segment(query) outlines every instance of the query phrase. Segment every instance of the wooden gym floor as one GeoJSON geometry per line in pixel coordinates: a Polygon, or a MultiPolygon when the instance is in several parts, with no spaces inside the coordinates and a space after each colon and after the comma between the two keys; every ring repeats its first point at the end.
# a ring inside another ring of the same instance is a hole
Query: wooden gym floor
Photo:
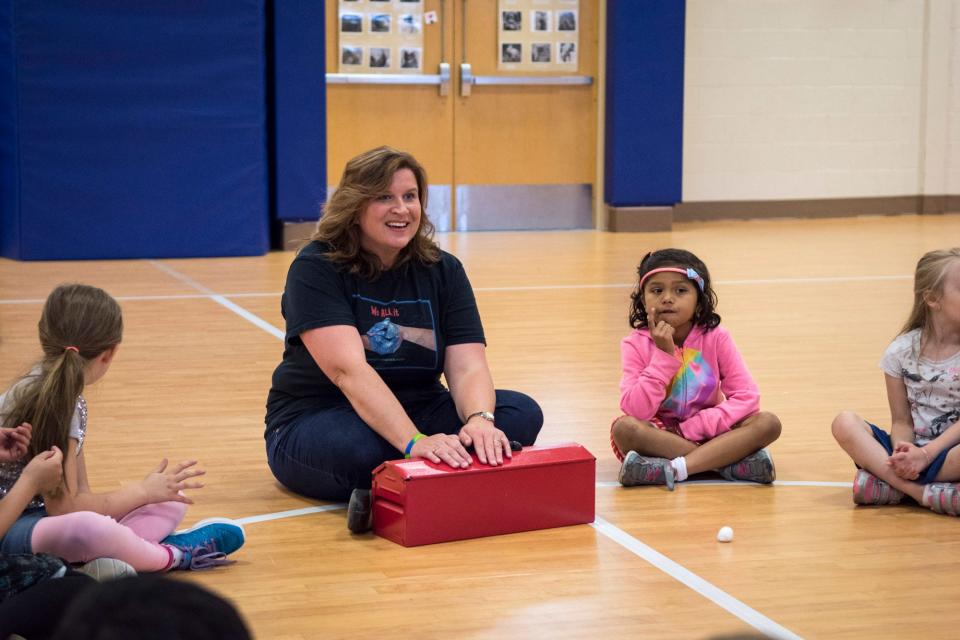
{"type": "Polygon", "coordinates": [[[440,235],[439,242],[465,262],[481,308],[496,385],[525,391],[540,401],[547,419],[540,442],[579,441],[597,456],[597,522],[587,525],[406,549],[371,535],[352,538],[346,531],[343,505],[317,503],[288,493],[275,482],[266,465],[262,435],[265,396],[282,351],[279,299],[292,251],[253,258],[20,263],[0,259],[0,377],[5,385],[38,356],[36,325],[44,296],[59,282],[78,281],[101,286],[121,300],[127,332],[118,359],[105,379],[87,390],[91,422],[86,453],[94,489],[107,490],[142,476],[162,458],[199,458],[209,474],[184,524],[215,515],[245,520],[248,540],[231,567],[177,576],[207,585],[235,602],[259,639],[509,637],[704,638],[717,636],[839,638],[952,637],[959,619],[960,522],[915,506],[855,508],[851,501],[852,465],[828,433],[833,414],[850,407],[886,426],[889,417],[878,360],[909,311],[913,266],[924,250],[960,244],[960,215],[685,224],[670,233],[616,234],[593,232],[483,233],[440,235]],[[628,331],[626,316],[637,261],[650,248],[687,247],[705,260],[715,281],[721,314],[760,385],[763,407],[781,416],[784,435],[771,447],[779,477],[774,487],[711,482],[682,484],[672,494],[660,487],[624,489],[615,484],[618,466],[608,446],[608,427],[618,408],[619,341],[628,331]],[[722,524],[736,530],[731,545],[714,541],[722,524]]]}

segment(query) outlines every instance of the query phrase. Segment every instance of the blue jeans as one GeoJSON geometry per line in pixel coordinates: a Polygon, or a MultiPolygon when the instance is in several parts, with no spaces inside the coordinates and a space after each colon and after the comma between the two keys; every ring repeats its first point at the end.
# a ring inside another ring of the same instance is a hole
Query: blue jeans
{"type": "Polygon", "coordinates": [[[0,553],[9,554],[24,554],[33,553],[32,546],[32,532],[39,520],[47,515],[45,508],[26,509],[10,527],[4,536],[0,540],[0,553]]]}
{"type": "MultiPolygon", "coordinates": [[[[290,423],[268,433],[266,439],[268,463],[274,475],[284,486],[297,493],[321,500],[346,501],[354,488],[371,488],[372,471],[385,461],[403,458],[403,454],[367,425],[348,404],[301,415],[290,423]]],[[[526,446],[534,444],[543,422],[543,414],[538,404],[530,397],[514,391],[496,390],[496,425],[510,438],[526,446]]],[[[444,392],[428,402],[405,409],[420,432],[429,435],[441,433],[456,434],[463,427],[450,393],[444,392]]]]}

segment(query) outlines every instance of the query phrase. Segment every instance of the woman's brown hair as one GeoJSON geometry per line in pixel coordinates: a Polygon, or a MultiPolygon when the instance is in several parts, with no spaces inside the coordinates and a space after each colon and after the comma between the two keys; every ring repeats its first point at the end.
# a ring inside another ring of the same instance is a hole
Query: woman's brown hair
{"type": "Polygon", "coordinates": [[[394,267],[415,259],[427,265],[439,260],[439,249],[433,238],[435,229],[426,214],[427,200],[427,177],[423,168],[410,154],[385,146],[381,146],[358,155],[347,162],[340,183],[326,205],[316,231],[309,240],[325,242],[329,248],[326,256],[333,261],[347,266],[349,272],[370,279],[375,279],[383,267],[378,257],[364,250],[361,245],[360,215],[372,200],[388,191],[395,173],[402,169],[409,169],[416,179],[421,210],[420,225],[414,238],[400,252],[394,267]]]}

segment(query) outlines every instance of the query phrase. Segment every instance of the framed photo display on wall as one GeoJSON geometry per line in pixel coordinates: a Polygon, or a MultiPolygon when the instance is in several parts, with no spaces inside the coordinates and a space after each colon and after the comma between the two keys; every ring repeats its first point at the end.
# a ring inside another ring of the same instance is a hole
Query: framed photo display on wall
{"type": "Polygon", "coordinates": [[[497,9],[498,57],[498,69],[503,71],[574,72],[578,71],[579,23],[579,0],[499,0],[497,9]]]}
{"type": "Polygon", "coordinates": [[[339,72],[344,73],[423,73],[423,0],[339,0],[338,15],[338,32],[339,72]]]}

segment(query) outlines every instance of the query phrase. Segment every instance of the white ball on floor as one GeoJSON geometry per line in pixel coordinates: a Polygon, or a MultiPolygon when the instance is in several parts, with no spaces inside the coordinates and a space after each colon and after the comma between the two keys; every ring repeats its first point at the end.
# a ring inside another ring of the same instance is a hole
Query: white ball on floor
{"type": "Polygon", "coordinates": [[[728,526],[722,526],[718,532],[716,537],[719,542],[731,542],[734,536],[733,529],[728,526]]]}

